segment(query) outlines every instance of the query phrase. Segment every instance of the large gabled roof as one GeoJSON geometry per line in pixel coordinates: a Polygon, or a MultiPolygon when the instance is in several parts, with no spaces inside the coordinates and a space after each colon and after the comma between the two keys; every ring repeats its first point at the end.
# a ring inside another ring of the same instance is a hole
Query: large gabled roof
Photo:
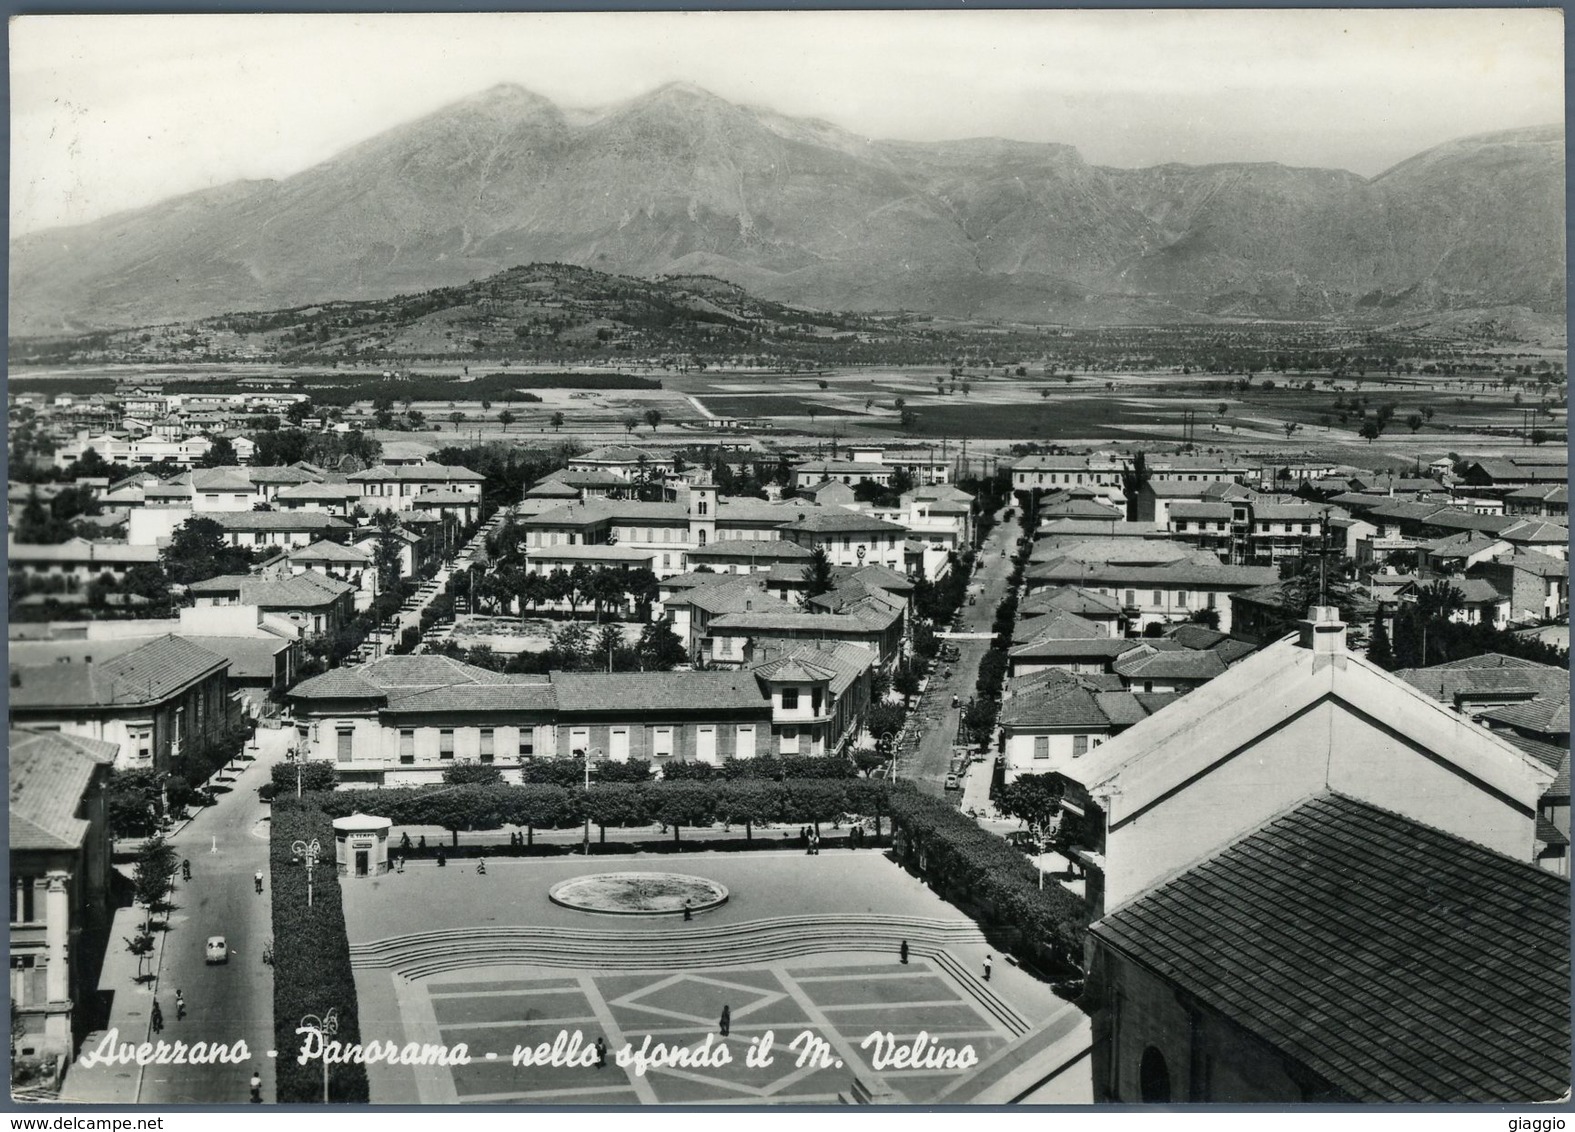
{"type": "Polygon", "coordinates": [[[90,823],[76,816],[97,768],[112,764],[119,748],[113,743],[60,733],[11,728],[8,739],[9,787],[9,846],[12,851],[76,850],[81,845],[90,823]]]}
{"type": "Polygon", "coordinates": [[[1569,880],[1361,801],[1331,793],[1311,799],[1093,925],[1091,934],[1298,1062],[1353,1101],[1522,1103],[1556,1100],[1568,1092],[1570,1076],[1569,880]]]}
{"type": "Polygon", "coordinates": [[[462,466],[448,466],[430,463],[416,464],[382,465],[349,474],[347,480],[358,483],[394,481],[405,482],[464,482],[479,483],[484,481],[484,475],[462,466]]]}
{"type": "Polygon", "coordinates": [[[876,532],[906,533],[907,528],[899,524],[843,508],[836,507],[808,512],[782,525],[783,530],[811,533],[876,532]]]}
{"type": "Polygon", "coordinates": [[[50,708],[132,706],[156,704],[198,680],[229,665],[226,659],[179,636],[166,635],[100,662],[77,664],[55,664],[32,667],[12,666],[11,704],[15,708],[50,708]]]}
{"type": "Polygon", "coordinates": [[[745,671],[704,672],[583,673],[553,672],[551,676],[560,712],[636,714],[647,712],[759,709],[769,710],[769,702],[753,672],[745,671]]]}
{"type": "Polygon", "coordinates": [[[1441,702],[1451,704],[1474,695],[1521,696],[1528,698],[1553,698],[1569,692],[1569,673],[1565,669],[1503,654],[1485,654],[1480,656],[1418,669],[1398,669],[1394,675],[1421,692],[1441,702]]]}

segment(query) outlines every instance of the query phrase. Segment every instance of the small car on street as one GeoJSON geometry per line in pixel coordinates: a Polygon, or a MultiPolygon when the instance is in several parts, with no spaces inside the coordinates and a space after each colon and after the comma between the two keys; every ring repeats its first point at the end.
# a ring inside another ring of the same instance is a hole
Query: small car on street
{"type": "Polygon", "coordinates": [[[229,952],[226,939],[222,934],[208,937],[205,948],[205,960],[207,964],[227,963],[229,952]]]}

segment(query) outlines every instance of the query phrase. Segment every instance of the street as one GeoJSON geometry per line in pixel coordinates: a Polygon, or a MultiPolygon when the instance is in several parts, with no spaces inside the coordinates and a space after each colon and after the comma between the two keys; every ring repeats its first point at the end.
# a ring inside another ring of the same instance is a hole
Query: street
{"type": "MultiPolygon", "coordinates": [[[[980,662],[993,645],[993,640],[956,640],[960,660],[950,665],[939,664],[922,699],[915,705],[919,735],[917,747],[899,753],[897,779],[911,782],[924,792],[943,795],[961,710],[950,707],[953,693],[964,706],[974,696],[980,662]],[[948,666],[952,672],[950,679],[942,675],[948,666]]],[[[999,518],[981,551],[982,566],[976,571],[970,591],[980,591],[973,604],[964,604],[959,629],[960,633],[989,633],[998,605],[1004,597],[1019,526],[1014,520],[1003,520],[999,518]]]]}
{"type": "Polygon", "coordinates": [[[268,807],[256,796],[295,734],[291,729],[257,729],[258,757],[229,782],[215,781],[232,789],[170,840],[179,855],[191,863],[191,882],[176,881],[169,931],[164,946],[156,994],[165,1022],[162,1039],[230,1044],[243,1038],[253,1054],[250,1063],[146,1067],[137,1101],[148,1104],[243,1103],[249,1099],[249,1078],[254,1070],[262,1076],[264,1101],[273,1101],[273,1062],[265,1054],[274,1047],[272,968],[262,962],[263,947],[271,939],[271,917],[266,878],[268,871],[268,807]],[[224,935],[231,951],[227,963],[209,965],[205,960],[205,942],[212,935],[224,935]],[[186,1019],[177,1021],[176,990],[185,993],[186,1019]],[[265,893],[256,894],[252,875],[261,868],[265,876],[265,893]]]}

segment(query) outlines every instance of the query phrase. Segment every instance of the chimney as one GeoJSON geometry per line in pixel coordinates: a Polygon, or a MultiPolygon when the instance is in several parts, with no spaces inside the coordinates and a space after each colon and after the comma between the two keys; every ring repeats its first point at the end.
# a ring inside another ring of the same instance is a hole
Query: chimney
{"type": "Polygon", "coordinates": [[[1308,612],[1308,617],[1300,623],[1300,645],[1311,650],[1315,656],[1343,655],[1346,651],[1346,624],[1342,621],[1337,607],[1323,606],[1310,606],[1308,612]]]}

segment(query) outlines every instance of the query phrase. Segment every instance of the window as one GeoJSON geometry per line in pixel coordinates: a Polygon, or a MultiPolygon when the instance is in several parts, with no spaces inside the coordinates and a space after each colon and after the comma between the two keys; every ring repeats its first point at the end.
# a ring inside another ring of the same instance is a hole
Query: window
{"type": "Polygon", "coordinates": [[[1206,594],[1206,607],[1209,609],[1215,609],[1217,606],[1217,592],[1211,591],[1206,594]]]}
{"type": "Polygon", "coordinates": [[[652,753],[654,757],[671,757],[673,753],[673,728],[669,726],[661,726],[653,728],[652,753]]]}
{"type": "Polygon", "coordinates": [[[790,727],[782,729],[781,736],[781,753],[785,755],[797,754],[799,750],[799,740],[798,729],[790,727]]]}
{"type": "Polygon", "coordinates": [[[353,757],[353,728],[347,727],[336,728],[337,740],[337,761],[342,762],[349,762],[353,757]]]}
{"type": "Polygon", "coordinates": [[[1153,591],[1153,599],[1152,604],[1155,606],[1159,606],[1163,604],[1163,596],[1162,591],[1153,591]]]}
{"type": "Polygon", "coordinates": [[[453,759],[455,748],[455,734],[453,729],[439,729],[439,759],[453,759]]]}
{"type": "Polygon", "coordinates": [[[1188,591],[1180,589],[1177,593],[1177,605],[1182,608],[1186,608],[1188,604],[1188,591]]]}
{"type": "Polygon", "coordinates": [[[11,890],[10,915],[12,923],[27,923],[36,921],[35,892],[35,878],[26,876],[13,879],[11,890]]]}
{"type": "Polygon", "coordinates": [[[1125,603],[1128,607],[1132,607],[1136,606],[1135,590],[1129,589],[1125,591],[1125,603]]]}
{"type": "Polygon", "coordinates": [[[1048,759],[1049,755],[1049,737],[1044,735],[1039,736],[1035,736],[1033,740],[1033,758],[1037,760],[1048,759]]]}
{"type": "Polygon", "coordinates": [[[410,765],[415,763],[415,733],[413,729],[400,729],[399,736],[398,758],[401,765],[410,765]]]}
{"type": "Polygon", "coordinates": [[[479,762],[484,763],[493,763],[495,755],[495,731],[491,728],[482,728],[479,733],[479,762]]]}
{"type": "Polygon", "coordinates": [[[571,729],[571,751],[575,757],[586,757],[589,746],[589,728],[577,727],[571,729]]]}
{"type": "Polygon", "coordinates": [[[1080,757],[1087,753],[1089,745],[1088,735],[1078,735],[1073,737],[1073,757],[1080,757]]]}
{"type": "Polygon", "coordinates": [[[782,706],[785,711],[790,710],[796,710],[799,705],[799,689],[796,686],[784,688],[782,692],[782,706]]]}
{"type": "Polygon", "coordinates": [[[533,758],[535,753],[534,736],[533,728],[521,727],[518,732],[518,754],[521,759],[533,758]]]}
{"type": "Polygon", "coordinates": [[[704,516],[708,514],[708,503],[704,500],[700,500],[697,505],[697,515],[704,516]]]}

